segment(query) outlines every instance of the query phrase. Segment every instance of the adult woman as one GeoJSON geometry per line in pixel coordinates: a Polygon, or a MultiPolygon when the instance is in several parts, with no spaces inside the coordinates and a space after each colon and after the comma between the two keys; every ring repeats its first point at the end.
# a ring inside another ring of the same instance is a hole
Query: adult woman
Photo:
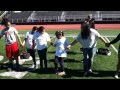
{"type": "Polygon", "coordinates": [[[92,68],[91,68],[93,61],[94,56],[96,52],[96,47],[95,49],[98,38],[99,39],[106,44],[106,42],[102,36],[94,29],[90,28],[89,24],[85,23],[84,22],[81,26],[81,32],[73,42],[68,46],[66,47],[68,48],[72,48],[70,47],[74,45],[78,42],[81,43],[82,47],[83,47],[82,52],[83,50],[84,62],[83,60],[84,64],[84,74],[85,76],[89,74],[87,73],[92,73],[92,68]]]}

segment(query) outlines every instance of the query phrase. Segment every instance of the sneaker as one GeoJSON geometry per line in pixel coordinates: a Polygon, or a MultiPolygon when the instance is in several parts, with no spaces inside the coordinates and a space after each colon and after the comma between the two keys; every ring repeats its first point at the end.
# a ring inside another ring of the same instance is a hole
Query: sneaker
{"type": "Polygon", "coordinates": [[[89,69],[88,73],[92,74],[93,73],[91,69],[89,69]]]}
{"type": "Polygon", "coordinates": [[[116,73],[114,77],[115,79],[119,79],[118,78],[119,73],[116,73]]]}
{"type": "Polygon", "coordinates": [[[63,76],[67,74],[63,71],[64,72],[59,72],[58,75],[63,76]]]}

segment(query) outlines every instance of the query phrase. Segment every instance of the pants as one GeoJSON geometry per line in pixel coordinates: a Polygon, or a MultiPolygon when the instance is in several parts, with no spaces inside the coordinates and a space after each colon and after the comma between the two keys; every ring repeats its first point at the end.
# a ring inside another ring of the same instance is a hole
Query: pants
{"type": "Polygon", "coordinates": [[[32,58],[35,66],[36,64],[35,53],[36,51],[31,49],[27,49],[27,51],[30,55],[31,57],[32,55],[32,58]]]}
{"type": "Polygon", "coordinates": [[[40,59],[40,68],[43,68],[43,59],[44,61],[45,68],[47,68],[47,48],[44,49],[40,50],[38,50],[38,54],[40,59]]]}
{"type": "Polygon", "coordinates": [[[83,50],[84,62],[83,60],[84,64],[84,71],[87,72],[91,69],[93,62],[94,55],[96,54],[96,48],[89,48],[91,49],[87,48],[83,48],[82,52],[83,50]]]}
{"type": "Polygon", "coordinates": [[[62,57],[55,56],[55,60],[54,63],[56,72],[58,68],[58,61],[60,63],[60,67],[61,71],[64,71],[64,58],[62,57]]]}

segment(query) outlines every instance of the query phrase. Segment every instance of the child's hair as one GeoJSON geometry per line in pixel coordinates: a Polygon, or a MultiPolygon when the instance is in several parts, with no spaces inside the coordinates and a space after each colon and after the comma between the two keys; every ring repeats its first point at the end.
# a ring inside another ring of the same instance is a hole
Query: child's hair
{"type": "Polygon", "coordinates": [[[60,36],[64,36],[64,32],[62,31],[56,31],[55,33],[56,37],[60,36]]]}
{"type": "Polygon", "coordinates": [[[38,29],[38,31],[43,32],[45,28],[42,26],[41,25],[38,29]]]}
{"type": "Polygon", "coordinates": [[[2,25],[8,26],[8,22],[10,22],[7,18],[3,18],[1,22],[2,25]]]}
{"type": "Polygon", "coordinates": [[[34,30],[38,30],[38,28],[39,27],[35,26],[31,29],[34,30]]]}
{"type": "Polygon", "coordinates": [[[84,22],[81,26],[81,35],[82,39],[87,39],[89,37],[90,33],[91,33],[89,24],[85,23],[84,22]]]}

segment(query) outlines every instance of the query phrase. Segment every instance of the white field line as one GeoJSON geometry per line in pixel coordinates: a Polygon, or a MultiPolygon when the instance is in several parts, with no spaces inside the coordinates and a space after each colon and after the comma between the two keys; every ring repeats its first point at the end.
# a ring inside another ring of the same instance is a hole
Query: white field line
{"type": "MultiPolygon", "coordinates": [[[[10,72],[6,72],[0,73],[0,76],[8,76],[13,77],[19,79],[20,79],[25,76],[28,72],[28,71],[21,72],[11,71],[10,72]]],[[[22,64],[26,61],[30,61],[28,60],[19,60],[19,64],[23,65],[22,64]]],[[[40,60],[38,60],[36,61],[37,65],[40,63],[40,60]]],[[[34,67],[34,63],[33,65],[29,68],[33,68],[34,67]]],[[[51,40],[55,38],[56,37],[52,37],[51,40]]],[[[8,61],[7,61],[3,63],[8,63],[8,61]]],[[[32,60],[32,59],[33,58],[29,59],[32,60]]],[[[35,58],[38,59],[40,58],[35,58]]],[[[14,60],[14,62],[15,62],[15,61],[14,60]]]]}
{"type": "MultiPolygon", "coordinates": [[[[20,79],[25,76],[28,72],[27,70],[26,72],[22,72],[22,75],[18,78],[20,79]]],[[[40,63],[40,62],[39,58],[35,58],[38,59],[36,62],[38,66],[40,63]]],[[[33,68],[34,67],[34,63],[33,65],[29,68],[33,68]]],[[[51,40],[55,38],[56,37],[52,37],[51,40]]],[[[51,45],[48,46],[48,47],[49,48],[51,45]]]]}
{"type": "MultiPolygon", "coordinates": [[[[118,54],[118,52],[116,48],[112,45],[111,46],[116,53],[118,54]]],[[[109,44],[110,41],[106,36],[105,38],[109,44]]]]}
{"type": "Polygon", "coordinates": [[[1,62],[4,58],[4,56],[0,56],[0,60],[1,62]]]}
{"type": "MultiPolygon", "coordinates": [[[[20,79],[27,74],[28,71],[20,72],[12,71],[8,71],[6,72],[0,73],[0,76],[8,76],[13,77],[19,79],[20,79]]],[[[31,56],[30,59],[25,59],[19,60],[19,64],[21,65],[25,62],[27,61],[31,61],[32,60],[31,56]]],[[[3,63],[8,63],[8,61],[7,61],[3,63]]],[[[15,64],[15,61],[14,62],[15,64]]],[[[33,67],[33,66],[32,65],[32,67],[33,67]]]]}
{"type": "MultiPolygon", "coordinates": [[[[28,71],[21,72],[11,71],[10,72],[6,72],[0,73],[0,76],[8,76],[13,77],[17,79],[20,79],[25,76],[28,72],[28,71]]],[[[35,66],[33,65],[29,68],[33,68],[35,66]]],[[[40,60],[37,60],[38,63],[37,62],[37,66],[38,64],[40,60]]]]}

